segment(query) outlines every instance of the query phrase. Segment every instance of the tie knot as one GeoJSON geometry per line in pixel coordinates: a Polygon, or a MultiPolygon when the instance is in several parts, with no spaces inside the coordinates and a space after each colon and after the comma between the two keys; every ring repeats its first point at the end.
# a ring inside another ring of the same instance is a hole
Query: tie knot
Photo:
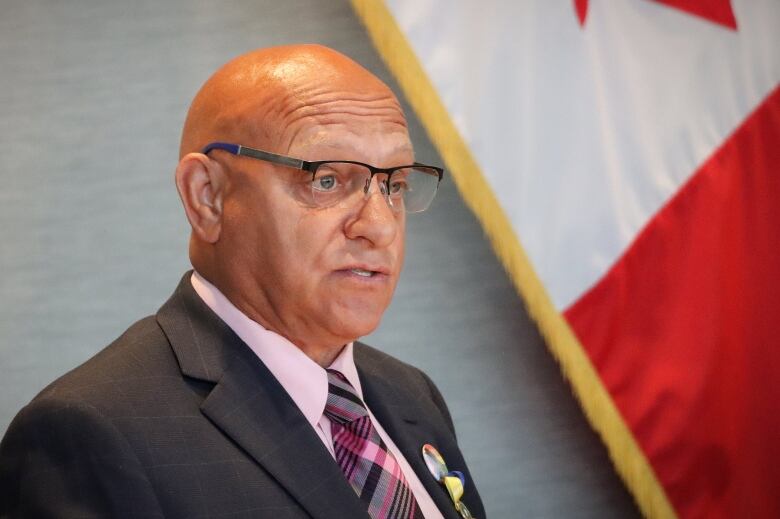
{"type": "Polygon", "coordinates": [[[328,388],[328,395],[325,410],[325,415],[332,421],[342,424],[346,424],[368,415],[368,411],[353,387],[341,373],[335,370],[328,369],[327,372],[329,385],[328,388]]]}

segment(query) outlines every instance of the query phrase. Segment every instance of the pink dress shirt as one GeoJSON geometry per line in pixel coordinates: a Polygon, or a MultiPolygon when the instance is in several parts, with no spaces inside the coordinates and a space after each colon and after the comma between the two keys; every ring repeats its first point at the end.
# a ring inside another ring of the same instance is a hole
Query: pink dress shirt
{"type": "MultiPolygon", "coordinates": [[[[331,433],[330,421],[324,414],[328,391],[328,383],[326,371],[285,338],[264,328],[241,312],[214,286],[194,271],[190,281],[195,291],[211,310],[225,322],[252,350],[266,366],[290,396],[335,459],[331,433]]],[[[398,462],[425,518],[436,519],[443,517],[419,479],[397,447],[368,408],[370,418],[378,433],[398,462]]],[[[358,395],[363,399],[362,389],[353,357],[353,343],[348,343],[329,367],[341,372],[355,389],[358,395]]]]}

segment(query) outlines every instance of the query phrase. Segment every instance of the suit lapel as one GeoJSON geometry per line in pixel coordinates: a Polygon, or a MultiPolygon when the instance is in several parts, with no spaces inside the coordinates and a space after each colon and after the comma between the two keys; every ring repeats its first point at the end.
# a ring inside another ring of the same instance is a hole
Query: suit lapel
{"type": "Polygon", "coordinates": [[[338,466],[293,401],[263,364],[255,358],[237,360],[226,371],[220,381],[201,406],[202,411],[226,434],[243,448],[277,480],[307,511],[312,517],[323,518],[366,517],[366,512],[338,466]]]}
{"type": "Polygon", "coordinates": [[[187,273],[172,297],[158,312],[157,319],[169,340],[185,375],[217,384],[200,406],[203,414],[261,465],[312,517],[320,519],[342,519],[346,517],[367,517],[367,513],[335,462],[301,412],[271,373],[245,344],[201,301],[190,284],[190,273],[187,273]]]}
{"type": "Polygon", "coordinates": [[[369,408],[404,456],[445,518],[452,519],[461,519],[446,491],[431,474],[422,457],[422,446],[427,443],[437,444],[436,439],[440,434],[431,427],[421,408],[415,404],[417,397],[384,377],[382,370],[376,368],[362,361],[358,366],[364,398],[369,408]]]}

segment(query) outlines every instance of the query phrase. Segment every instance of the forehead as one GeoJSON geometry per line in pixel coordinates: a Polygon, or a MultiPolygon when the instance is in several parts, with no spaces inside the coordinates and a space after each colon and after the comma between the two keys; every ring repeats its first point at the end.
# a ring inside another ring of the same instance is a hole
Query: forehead
{"type": "Polygon", "coordinates": [[[336,159],[365,161],[380,166],[385,162],[406,158],[410,160],[413,155],[413,149],[406,128],[391,124],[365,124],[355,121],[343,123],[317,123],[305,126],[297,133],[287,152],[306,160],[336,159]],[[328,153],[327,157],[320,156],[328,153]]]}
{"type": "Polygon", "coordinates": [[[294,154],[308,160],[322,159],[319,153],[328,152],[337,154],[327,158],[368,161],[376,164],[405,158],[410,159],[413,153],[405,118],[396,98],[388,90],[386,94],[360,97],[350,96],[345,93],[333,93],[300,105],[290,112],[285,119],[280,143],[287,153],[294,154]]]}

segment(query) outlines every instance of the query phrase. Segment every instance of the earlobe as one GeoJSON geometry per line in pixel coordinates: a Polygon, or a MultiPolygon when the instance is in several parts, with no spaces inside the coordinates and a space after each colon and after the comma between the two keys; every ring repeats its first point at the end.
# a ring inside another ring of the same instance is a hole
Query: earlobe
{"type": "Polygon", "coordinates": [[[221,232],[223,185],[223,173],[219,164],[200,153],[191,153],[184,156],[180,161],[177,167],[175,176],[177,188],[183,204],[186,214],[194,233],[200,240],[210,243],[217,243],[221,232]]]}

